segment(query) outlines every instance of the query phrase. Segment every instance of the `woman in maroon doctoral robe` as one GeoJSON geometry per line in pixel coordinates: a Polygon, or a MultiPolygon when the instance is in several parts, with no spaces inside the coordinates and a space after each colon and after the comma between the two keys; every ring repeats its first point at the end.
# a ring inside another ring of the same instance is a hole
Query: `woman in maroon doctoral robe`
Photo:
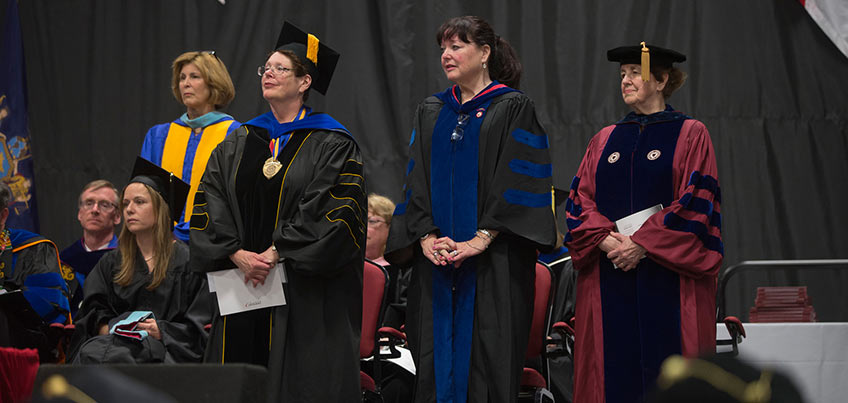
{"type": "Polygon", "coordinates": [[[673,109],[665,100],[685,82],[685,74],[672,65],[686,60],[681,53],[644,44],[640,46],[621,47],[608,51],[608,60],[620,63],[621,91],[623,100],[633,110],[620,121],[603,129],[592,138],[573,182],[566,208],[569,231],[566,240],[578,273],[574,399],[580,402],[641,402],[652,388],[663,360],[674,353],[692,356],[715,351],[715,303],[716,277],[722,261],[720,191],[712,142],[704,124],[673,109]],[[615,221],[656,206],[661,206],[629,236],[619,232],[615,221]]]}

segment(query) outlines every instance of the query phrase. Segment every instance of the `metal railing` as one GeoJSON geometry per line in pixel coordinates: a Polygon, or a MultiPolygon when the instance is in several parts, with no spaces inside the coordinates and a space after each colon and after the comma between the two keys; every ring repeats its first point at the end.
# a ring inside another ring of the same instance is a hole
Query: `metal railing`
{"type": "Polygon", "coordinates": [[[775,268],[808,269],[818,269],[830,267],[844,269],[848,269],[848,259],[821,259],[819,260],[762,260],[744,261],[729,267],[720,274],[718,283],[717,296],[717,303],[718,311],[717,318],[723,319],[726,315],[726,298],[725,294],[727,284],[730,278],[743,271],[764,270],[775,268]]]}

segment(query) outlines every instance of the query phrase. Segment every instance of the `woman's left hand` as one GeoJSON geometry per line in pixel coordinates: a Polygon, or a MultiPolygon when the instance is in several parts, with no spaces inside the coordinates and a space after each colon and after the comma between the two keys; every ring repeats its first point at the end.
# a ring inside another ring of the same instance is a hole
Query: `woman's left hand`
{"type": "Polygon", "coordinates": [[[624,271],[628,271],[635,268],[641,259],[645,257],[646,251],[645,249],[631,240],[630,236],[626,236],[612,231],[609,235],[621,242],[621,243],[614,249],[607,254],[607,256],[616,266],[624,271]]]}
{"type": "Polygon", "coordinates": [[[143,330],[147,331],[150,336],[158,340],[161,340],[161,334],[155,319],[146,319],[145,321],[137,323],[136,328],[138,330],[143,330]]]}
{"type": "Polygon", "coordinates": [[[274,266],[279,261],[280,257],[278,252],[274,246],[273,245],[267,249],[259,255],[264,257],[269,261],[273,262],[274,266]]]}
{"type": "Polygon", "coordinates": [[[475,234],[475,237],[467,241],[461,242],[456,242],[448,237],[443,237],[436,240],[434,245],[434,249],[444,256],[445,256],[448,262],[453,264],[455,268],[459,268],[465,259],[478,255],[484,251],[488,246],[490,242],[483,239],[475,234]]]}

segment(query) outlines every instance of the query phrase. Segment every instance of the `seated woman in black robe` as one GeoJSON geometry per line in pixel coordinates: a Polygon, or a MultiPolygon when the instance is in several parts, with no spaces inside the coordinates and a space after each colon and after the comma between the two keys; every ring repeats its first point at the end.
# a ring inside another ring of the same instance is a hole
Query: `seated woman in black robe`
{"type": "Polygon", "coordinates": [[[76,363],[93,363],[176,362],[199,361],[202,356],[201,332],[185,314],[203,285],[202,277],[187,270],[189,255],[188,247],[181,242],[175,242],[171,232],[173,220],[179,218],[189,187],[175,176],[139,157],[134,170],[133,178],[123,191],[121,203],[125,224],[118,238],[118,248],[105,255],[90,273],[85,284],[85,297],[78,315],[75,332],[71,345],[69,359],[76,363]],[[137,323],[130,333],[138,339],[115,333],[115,325],[134,313],[150,311],[153,315],[137,323]]]}

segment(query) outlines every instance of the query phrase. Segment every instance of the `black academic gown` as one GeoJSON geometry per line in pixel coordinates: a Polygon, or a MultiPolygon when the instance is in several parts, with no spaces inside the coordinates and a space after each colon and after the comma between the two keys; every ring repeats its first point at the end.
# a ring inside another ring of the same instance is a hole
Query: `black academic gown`
{"type": "Polygon", "coordinates": [[[191,223],[192,269],[206,272],[235,267],[228,256],[240,249],[261,253],[274,244],[285,263],[287,282],[283,284],[287,305],[223,316],[215,315],[205,361],[218,363],[247,362],[267,366],[269,373],[269,401],[347,402],[359,400],[359,349],[362,301],[362,278],[367,210],[360,151],[350,135],[341,131],[304,129],[295,131],[278,156],[283,168],[269,180],[262,173],[263,164],[270,156],[268,130],[247,123],[221,143],[211,156],[199,188],[191,223]]]}
{"type": "MultiPolygon", "coordinates": [[[[547,138],[537,119],[532,101],[520,92],[511,92],[495,97],[489,105],[470,112],[472,119],[480,119],[477,189],[477,227],[501,232],[485,251],[460,267],[476,264],[476,285],[467,398],[472,402],[516,401],[528,338],[533,304],[536,250],[552,248],[556,240],[556,229],[550,201],[542,202],[552,188],[550,173],[530,172],[521,168],[528,162],[550,170],[547,138]],[[506,196],[515,193],[534,195],[535,204],[506,196]]],[[[434,272],[451,268],[437,268],[421,254],[420,237],[428,233],[447,234],[449,229],[436,227],[432,212],[445,206],[433,206],[431,198],[431,175],[433,164],[449,163],[432,152],[435,136],[450,136],[453,124],[446,126],[448,130],[434,133],[441,110],[448,107],[440,98],[434,96],[426,99],[417,109],[404,190],[405,198],[396,211],[392,221],[386,257],[393,265],[411,252],[413,266],[408,298],[406,329],[417,370],[415,402],[434,402],[437,398],[434,364],[434,272]]],[[[454,396],[455,401],[465,401],[465,396],[454,396]]]]}
{"type": "MultiPolygon", "coordinates": [[[[10,244],[0,252],[0,288],[11,290],[23,289],[29,304],[45,323],[66,323],[68,319],[68,307],[67,303],[68,291],[66,282],[70,273],[61,269],[56,247],[52,242],[37,234],[18,229],[8,229],[10,236],[10,244]],[[40,280],[32,283],[30,281],[37,278],[40,280]]],[[[43,362],[52,362],[57,359],[55,341],[44,332],[43,325],[27,321],[23,323],[16,313],[5,312],[5,307],[0,307],[0,345],[21,348],[38,348],[43,362]]]]}
{"type": "MultiPolygon", "coordinates": [[[[204,319],[190,317],[187,312],[199,293],[206,285],[203,276],[188,270],[189,248],[181,242],[175,242],[166,277],[160,285],[152,290],[146,290],[152,278],[141,255],[137,254],[134,274],[130,284],[125,287],[114,283],[114,276],[120,271],[121,255],[118,249],[111,251],[102,257],[85,281],[85,297],[75,323],[76,327],[71,343],[69,361],[74,361],[80,353],[81,348],[87,351],[86,357],[98,355],[108,362],[113,359],[124,363],[132,357],[120,356],[110,357],[111,352],[103,350],[101,355],[81,346],[94,337],[109,339],[123,337],[111,335],[98,336],[99,327],[103,324],[111,324],[122,314],[134,311],[152,311],[162,335],[161,343],[164,348],[164,357],[156,357],[156,352],[131,350],[140,356],[134,358],[139,362],[143,361],[182,362],[200,362],[203,351],[202,334],[198,325],[204,319]]],[[[116,351],[112,346],[123,346],[122,341],[103,340],[99,347],[116,351]]],[[[146,343],[156,343],[152,337],[146,343]]],[[[157,344],[154,349],[160,350],[157,344]]]]}

